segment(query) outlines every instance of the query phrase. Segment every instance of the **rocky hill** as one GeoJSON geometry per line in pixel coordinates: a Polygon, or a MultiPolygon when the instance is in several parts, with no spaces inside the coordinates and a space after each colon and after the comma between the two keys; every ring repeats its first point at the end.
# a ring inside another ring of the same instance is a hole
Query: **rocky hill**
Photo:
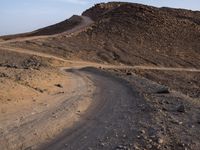
{"type": "Polygon", "coordinates": [[[58,34],[64,32],[64,31],[72,29],[73,27],[79,24],[82,20],[83,19],[79,16],[75,15],[71,17],[72,18],[66,19],[66,20],[53,25],[51,25],[47,27],[42,28],[32,32],[20,34],[13,35],[1,36],[0,39],[5,40],[15,39],[16,38],[36,36],[51,35],[58,34]]]}
{"type": "Polygon", "coordinates": [[[121,63],[131,65],[148,65],[171,66],[181,67],[180,66],[200,68],[200,12],[188,10],[167,8],[161,8],[131,3],[104,3],[98,4],[84,12],[83,15],[91,17],[96,22],[80,33],[70,37],[61,36],[54,38],[49,38],[41,41],[37,40],[33,40],[27,44],[27,42],[13,43],[13,46],[23,47],[31,49],[55,54],[72,59],[75,58],[100,62],[117,63],[121,63]]]}

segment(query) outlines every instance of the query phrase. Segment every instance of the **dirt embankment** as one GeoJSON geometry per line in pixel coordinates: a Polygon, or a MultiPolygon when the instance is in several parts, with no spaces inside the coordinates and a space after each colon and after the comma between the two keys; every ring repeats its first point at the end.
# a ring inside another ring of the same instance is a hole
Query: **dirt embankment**
{"type": "MultiPolygon", "coordinates": [[[[26,102],[31,102],[37,98],[43,95],[56,93],[63,90],[56,85],[66,80],[66,77],[61,74],[54,66],[64,65],[68,64],[58,60],[50,58],[45,58],[35,55],[20,53],[4,50],[6,49],[0,49],[0,83],[1,81],[0,87],[1,91],[0,92],[0,104],[10,104],[14,106],[14,104],[26,102]]],[[[5,109],[3,105],[2,105],[1,109],[5,109]]]]}

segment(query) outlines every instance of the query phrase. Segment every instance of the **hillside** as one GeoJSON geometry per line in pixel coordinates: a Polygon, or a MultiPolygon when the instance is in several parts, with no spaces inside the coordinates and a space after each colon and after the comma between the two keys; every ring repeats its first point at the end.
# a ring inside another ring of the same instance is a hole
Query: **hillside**
{"type": "Polygon", "coordinates": [[[174,66],[178,67],[182,66],[200,68],[200,61],[198,61],[200,57],[200,12],[180,9],[164,8],[159,8],[137,4],[131,3],[105,3],[99,4],[84,12],[83,14],[92,18],[96,22],[82,32],[71,37],[60,36],[53,38],[48,38],[42,41],[38,40],[28,42],[13,43],[12,46],[22,47],[56,54],[71,59],[75,58],[100,62],[119,63],[134,65],[139,65],[143,64],[147,65],[174,66]]]}
{"type": "Polygon", "coordinates": [[[51,25],[47,27],[42,28],[32,32],[20,34],[13,35],[1,36],[0,39],[3,40],[9,40],[17,38],[28,37],[36,36],[51,35],[58,34],[64,32],[64,31],[72,29],[73,27],[81,23],[82,19],[82,18],[76,15],[72,16],[71,18],[67,19],[66,20],[53,25],[51,25]]]}

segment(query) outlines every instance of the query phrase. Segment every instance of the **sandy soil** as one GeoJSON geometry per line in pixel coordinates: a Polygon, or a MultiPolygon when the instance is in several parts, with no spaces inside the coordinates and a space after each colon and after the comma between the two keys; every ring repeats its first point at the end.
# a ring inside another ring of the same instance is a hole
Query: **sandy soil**
{"type": "MultiPolygon", "coordinates": [[[[1,101],[2,104],[0,108],[1,110],[1,118],[0,116],[1,124],[1,134],[0,138],[1,144],[1,149],[25,149],[29,147],[35,148],[42,143],[44,143],[50,140],[64,129],[71,126],[73,123],[79,119],[79,115],[82,114],[89,105],[92,92],[93,88],[90,82],[86,82],[87,78],[80,78],[79,75],[71,75],[71,73],[66,73],[60,76],[56,75],[52,73],[47,74],[48,78],[44,79],[38,79],[39,84],[35,81],[33,86],[36,85],[41,85],[47,89],[44,93],[36,95],[38,91],[29,92],[27,95],[19,95],[21,92],[25,94],[25,91],[20,86],[16,86],[17,88],[10,89],[9,96],[6,92],[6,96],[12,97],[12,99],[7,102],[1,101]],[[18,96],[15,99],[14,96],[18,96]],[[45,82],[39,81],[41,80],[45,82]],[[84,99],[84,103],[82,102],[84,99]]],[[[30,85],[32,85],[31,82],[30,80],[30,85]]]]}

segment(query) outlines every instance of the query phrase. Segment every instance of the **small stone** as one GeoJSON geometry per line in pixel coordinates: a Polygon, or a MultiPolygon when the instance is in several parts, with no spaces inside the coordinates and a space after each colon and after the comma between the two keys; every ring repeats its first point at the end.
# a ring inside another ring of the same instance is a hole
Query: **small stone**
{"type": "Polygon", "coordinates": [[[127,73],[125,74],[129,76],[133,74],[131,72],[127,72],[127,73]]]}
{"type": "Polygon", "coordinates": [[[164,86],[165,87],[162,87],[155,92],[158,94],[169,94],[170,93],[169,88],[164,86]]]}
{"type": "Polygon", "coordinates": [[[124,134],[123,137],[124,138],[128,137],[124,134]]]}
{"type": "Polygon", "coordinates": [[[148,149],[151,149],[152,147],[151,143],[150,145],[149,143],[147,146],[148,149]]]}
{"type": "Polygon", "coordinates": [[[60,84],[56,84],[54,85],[60,88],[62,88],[64,87],[60,84]]]}
{"type": "Polygon", "coordinates": [[[147,140],[151,143],[152,141],[152,139],[147,140]]]}
{"type": "Polygon", "coordinates": [[[145,134],[145,130],[141,130],[140,132],[141,134],[145,134]]]}
{"type": "Polygon", "coordinates": [[[105,146],[105,143],[101,142],[103,143],[100,143],[101,146],[105,146]]]}
{"type": "Polygon", "coordinates": [[[183,104],[179,105],[177,108],[177,112],[181,112],[182,113],[186,112],[185,107],[183,104]]]}
{"type": "Polygon", "coordinates": [[[158,141],[159,144],[163,144],[164,140],[161,138],[159,138],[158,141]]]}
{"type": "Polygon", "coordinates": [[[138,139],[142,137],[141,136],[137,136],[138,139]]]}
{"type": "Polygon", "coordinates": [[[134,148],[135,150],[139,150],[140,148],[136,145],[134,143],[134,148]]]}
{"type": "Polygon", "coordinates": [[[116,147],[116,150],[129,150],[129,148],[128,147],[123,145],[120,145],[116,147]]]}
{"type": "Polygon", "coordinates": [[[180,125],[182,125],[184,123],[180,121],[180,122],[177,123],[180,125]]]}

